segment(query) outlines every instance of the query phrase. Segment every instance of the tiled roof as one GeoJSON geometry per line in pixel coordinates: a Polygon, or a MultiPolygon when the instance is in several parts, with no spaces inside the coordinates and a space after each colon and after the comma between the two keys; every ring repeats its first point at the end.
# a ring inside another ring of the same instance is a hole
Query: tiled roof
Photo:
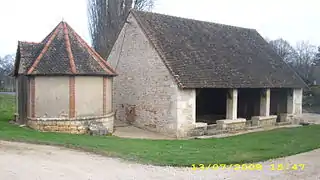
{"type": "Polygon", "coordinates": [[[38,43],[23,42],[19,41],[15,69],[15,74],[40,75],[106,75],[115,76],[116,74],[115,70],[102,58],[65,22],[61,21],[54,29],[42,42],[38,43]]]}
{"type": "Polygon", "coordinates": [[[177,17],[154,13],[133,10],[132,13],[137,20],[144,32],[159,54],[181,88],[263,88],[265,87],[274,88],[281,87],[296,88],[304,87],[305,83],[301,79],[276,53],[272,48],[260,35],[256,30],[201,21],[177,17]]]}

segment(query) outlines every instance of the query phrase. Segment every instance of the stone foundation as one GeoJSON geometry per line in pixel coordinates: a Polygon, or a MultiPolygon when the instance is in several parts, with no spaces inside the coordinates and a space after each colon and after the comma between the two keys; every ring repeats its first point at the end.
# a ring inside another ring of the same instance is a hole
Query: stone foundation
{"type": "Polygon", "coordinates": [[[255,116],[250,119],[252,120],[248,120],[241,118],[233,120],[227,119],[219,120],[218,119],[217,124],[212,124],[208,125],[205,123],[195,123],[199,125],[197,126],[199,127],[193,127],[193,129],[189,130],[188,136],[191,137],[210,136],[215,135],[228,134],[228,133],[232,134],[240,132],[259,131],[263,130],[268,129],[283,127],[290,125],[297,124],[302,120],[297,117],[297,116],[289,114],[282,114],[283,122],[277,122],[277,117],[276,115],[264,116],[255,116]]]}
{"type": "Polygon", "coordinates": [[[191,136],[201,136],[205,135],[205,134],[207,131],[207,127],[208,127],[207,123],[195,123],[195,127],[187,132],[187,133],[186,137],[191,136]]]}
{"type": "Polygon", "coordinates": [[[28,118],[27,124],[30,128],[35,129],[40,131],[51,132],[60,132],[74,134],[84,134],[88,133],[88,129],[91,123],[96,122],[100,123],[107,129],[109,133],[113,133],[114,114],[110,112],[110,114],[104,116],[84,117],[78,117],[70,119],[68,118],[28,118]]]}
{"type": "Polygon", "coordinates": [[[270,126],[275,126],[276,122],[277,116],[273,116],[273,115],[271,116],[256,116],[252,117],[252,126],[259,126],[263,127],[270,126]]]}
{"type": "Polygon", "coordinates": [[[225,119],[227,120],[218,120],[217,123],[217,128],[220,130],[229,130],[227,131],[241,130],[245,128],[246,126],[246,119],[238,118],[240,119],[231,120],[225,119]]]}

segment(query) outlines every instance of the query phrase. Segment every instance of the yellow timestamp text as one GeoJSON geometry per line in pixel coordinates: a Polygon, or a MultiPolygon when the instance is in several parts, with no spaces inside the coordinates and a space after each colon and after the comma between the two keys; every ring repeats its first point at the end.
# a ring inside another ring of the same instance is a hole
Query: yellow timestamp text
{"type": "Polygon", "coordinates": [[[265,170],[279,171],[288,170],[304,170],[305,166],[305,164],[272,164],[268,165],[256,164],[193,164],[191,166],[193,171],[194,170],[217,170],[221,169],[240,170],[247,170],[245,171],[256,170],[260,171],[265,170]]]}

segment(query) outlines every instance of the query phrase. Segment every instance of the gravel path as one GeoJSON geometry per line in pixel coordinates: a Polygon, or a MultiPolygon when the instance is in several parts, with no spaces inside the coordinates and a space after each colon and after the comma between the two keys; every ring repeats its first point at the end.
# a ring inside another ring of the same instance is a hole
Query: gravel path
{"type": "Polygon", "coordinates": [[[164,180],[168,179],[177,180],[200,179],[213,179],[262,180],[276,179],[283,180],[315,180],[320,179],[320,149],[297,155],[268,162],[261,163],[265,170],[261,171],[225,170],[192,170],[188,168],[158,167],[157,166],[141,165],[112,158],[105,157],[63,148],[47,146],[19,143],[0,141],[0,179],[7,180],[70,180],[107,180],[119,179],[123,180],[136,179],[142,180],[146,179],[151,180],[164,180]],[[304,170],[271,171],[269,165],[273,163],[290,164],[305,164],[304,170]]]}

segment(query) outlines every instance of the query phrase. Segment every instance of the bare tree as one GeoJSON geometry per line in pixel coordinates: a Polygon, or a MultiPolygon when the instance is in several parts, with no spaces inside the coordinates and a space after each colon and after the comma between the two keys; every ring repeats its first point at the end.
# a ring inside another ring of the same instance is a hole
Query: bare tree
{"type": "Polygon", "coordinates": [[[316,66],[320,66],[320,46],[318,46],[316,56],[315,54],[315,58],[314,62],[316,66]]]}
{"type": "Polygon", "coordinates": [[[150,11],[154,6],[154,0],[135,0],[134,3],[134,8],[138,10],[148,10],[150,11]]]}
{"type": "Polygon", "coordinates": [[[111,50],[113,45],[116,40],[117,36],[121,29],[129,12],[132,7],[139,10],[150,10],[153,6],[155,0],[88,0],[88,9],[89,29],[91,37],[93,47],[101,56],[105,58],[111,50]]]}
{"type": "Polygon", "coordinates": [[[89,24],[89,30],[91,37],[93,48],[100,54],[105,54],[104,51],[103,46],[104,48],[107,41],[106,36],[103,34],[106,32],[106,28],[107,0],[88,0],[88,5],[87,3],[88,8],[89,24]]]}
{"type": "Polygon", "coordinates": [[[289,42],[281,38],[275,40],[269,41],[269,43],[274,49],[277,53],[285,62],[290,63],[294,60],[295,49],[291,46],[289,42]]]}
{"type": "Polygon", "coordinates": [[[2,58],[0,56],[0,91],[14,91],[15,86],[14,85],[14,78],[7,76],[13,71],[14,63],[14,55],[7,55],[2,58]]]}
{"type": "Polygon", "coordinates": [[[6,75],[10,73],[13,69],[14,59],[14,55],[7,55],[2,58],[0,56],[0,74],[2,75],[6,75]]]}
{"type": "Polygon", "coordinates": [[[313,69],[315,64],[315,59],[317,51],[316,46],[312,45],[307,41],[301,41],[297,43],[295,49],[295,58],[293,64],[293,65],[302,78],[309,82],[312,82],[313,80],[313,76],[312,78],[313,73],[313,69]]]}
{"type": "Polygon", "coordinates": [[[280,57],[298,73],[302,79],[304,79],[307,83],[311,83],[314,79],[314,73],[313,73],[315,65],[316,55],[316,47],[312,45],[307,41],[301,41],[297,43],[295,47],[292,47],[289,42],[281,38],[275,40],[269,41],[269,43],[274,49],[280,57]]]}

